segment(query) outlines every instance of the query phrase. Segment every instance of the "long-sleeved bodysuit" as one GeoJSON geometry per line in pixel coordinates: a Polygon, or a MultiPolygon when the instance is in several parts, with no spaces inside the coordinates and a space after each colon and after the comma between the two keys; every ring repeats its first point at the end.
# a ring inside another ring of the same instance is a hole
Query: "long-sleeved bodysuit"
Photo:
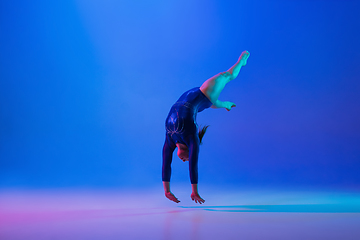
{"type": "Polygon", "coordinates": [[[190,179],[192,184],[198,184],[198,158],[200,141],[198,134],[198,127],[196,121],[197,113],[202,111],[212,105],[211,101],[200,91],[200,88],[196,87],[184,93],[172,107],[165,122],[166,132],[166,137],[163,149],[162,181],[170,182],[171,173],[171,166],[173,153],[176,147],[176,143],[180,143],[186,145],[189,150],[189,165],[190,179]]]}

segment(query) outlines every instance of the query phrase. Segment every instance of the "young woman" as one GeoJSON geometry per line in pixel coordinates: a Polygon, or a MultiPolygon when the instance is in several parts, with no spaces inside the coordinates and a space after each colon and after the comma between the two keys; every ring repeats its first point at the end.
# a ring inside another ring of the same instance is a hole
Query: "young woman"
{"type": "Polygon", "coordinates": [[[243,51],[238,60],[231,68],[224,72],[218,74],[205,81],[200,88],[194,88],[184,93],[172,107],[165,122],[166,130],[166,137],[163,149],[162,179],[166,198],[177,203],[180,202],[170,190],[170,183],[172,156],[175,148],[178,148],[177,154],[180,159],[184,161],[189,161],[189,167],[192,190],[191,199],[197,203],[203,204],[206,201],[200,197],[197,186],[198,182],[198,161],[199,147],[202,137],[206,130],[206,128],[198,132],[198,127],[196,121],[196,117],[197,113],[202,111],[207,108],[224,108],[229,111],[236,106],[233,102],[217,100],[220,94],[226,84],[237,77],[242,66],[245,66],[250,55],[248,51],[243,51]]]}

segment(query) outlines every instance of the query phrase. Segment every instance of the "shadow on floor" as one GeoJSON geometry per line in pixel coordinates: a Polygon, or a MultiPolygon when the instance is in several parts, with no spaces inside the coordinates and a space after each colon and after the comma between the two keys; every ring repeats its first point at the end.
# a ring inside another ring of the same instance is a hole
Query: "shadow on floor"
{"type": "Polygon", "coordinates": [[[202,209],[207,211],[230,212],[286,212],[319,213],[360,213],[360,203],[358,204],[306,204],[284,205],[244,205],[222,206],[179,206],[182,208],[193,208],[202,209]]]}

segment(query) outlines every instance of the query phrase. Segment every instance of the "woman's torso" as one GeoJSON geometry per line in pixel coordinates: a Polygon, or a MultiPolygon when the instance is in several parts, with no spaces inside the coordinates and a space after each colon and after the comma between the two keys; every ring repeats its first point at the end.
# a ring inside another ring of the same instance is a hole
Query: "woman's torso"
{"type": "Polygon", "coordinates": [[[196,117],[197,113],[202,111],[212,105],[211,101],[202,93],[198,87],[189,90],[183,94],[171,108],[165,123],[166,127],[166,131],[173,139],[175,143],[177,142],[183,143],[185,142],[181,139],[185,136],[197,133],[198,129],[196,121],[196,117]]]}

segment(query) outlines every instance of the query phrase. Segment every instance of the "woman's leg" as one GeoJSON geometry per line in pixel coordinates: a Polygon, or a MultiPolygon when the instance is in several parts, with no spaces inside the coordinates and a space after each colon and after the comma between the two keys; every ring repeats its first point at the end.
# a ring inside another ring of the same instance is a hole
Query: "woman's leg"
{"type": "Polygon", "coordinates": [[[217,99],[224,88],[226,84],[237,77],[240,71],[241,67],[246,65],[248,58],[250,54],[248,51],[244,51],[241,55],[236,63],[229,69],[225,72],[220,73],[210,78],[203,83],[200,89],[210,100],[213,104],[212,108],[225,108],[229,110],[236,104],[229,102],[222,102],[217,99]]]}

